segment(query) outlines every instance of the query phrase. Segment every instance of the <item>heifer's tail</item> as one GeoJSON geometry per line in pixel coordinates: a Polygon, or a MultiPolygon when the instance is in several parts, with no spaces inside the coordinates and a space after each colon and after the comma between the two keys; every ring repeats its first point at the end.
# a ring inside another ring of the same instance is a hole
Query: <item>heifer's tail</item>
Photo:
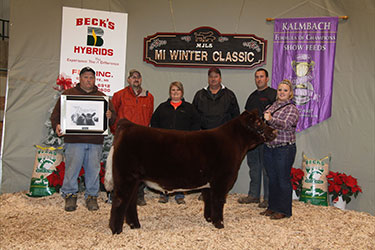
{"type": "Polygon", "coordinates": [[[105,189],[109,192],[113,190],[113,184],[112,167],[112,163],[114,147],[112,145],[109,152],[106,163],[106,169],[104,183],[105,189]]]}

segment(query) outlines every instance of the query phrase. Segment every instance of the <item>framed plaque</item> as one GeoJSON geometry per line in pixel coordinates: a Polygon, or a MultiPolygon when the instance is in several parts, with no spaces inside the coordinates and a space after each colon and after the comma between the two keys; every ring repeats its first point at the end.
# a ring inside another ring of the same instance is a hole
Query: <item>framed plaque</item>
{"type": "Polygon", "coordinates": [[[60,120],[62,132],[65,135],[108,135],[108,127],[109,121],[105,114],[109,107],[109,97],[105,96],[89,96],[67,95],[61,95],[61,105],[60,120]]]}

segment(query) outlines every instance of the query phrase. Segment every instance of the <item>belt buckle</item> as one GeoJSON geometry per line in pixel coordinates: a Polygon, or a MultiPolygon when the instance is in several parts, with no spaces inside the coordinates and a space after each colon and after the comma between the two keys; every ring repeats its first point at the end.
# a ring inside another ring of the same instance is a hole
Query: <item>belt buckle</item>
{"type": "Polygon", "coordinates": [[[294,144],[294,142],[285,142],[283,143],[282,143],[274,145],[269,145],[270,148],[276,148],[285,146],[294,144]]]}

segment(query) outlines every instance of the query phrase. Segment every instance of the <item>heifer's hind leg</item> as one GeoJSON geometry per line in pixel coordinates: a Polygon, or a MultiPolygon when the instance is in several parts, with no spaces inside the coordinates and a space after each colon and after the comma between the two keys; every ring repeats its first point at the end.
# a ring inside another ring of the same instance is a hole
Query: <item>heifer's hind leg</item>
{"type": "Polygon", "coordinates": [[[217,228],[224,228],[223,219],[223,209],[226,199],[226,193],[222,192],[214,191],[216,190],[211,189],[212,194],[211,195],[211,217],[213,225],[217,228]]]}
{"type": "Polygon", "coordinates": [[[135,185],[135,187],[132,193],[132,194],[127,211],[126,212],[126,222],[130,227],[132,229],[140,228],[141,227],[138,219],[137,208],[137,198],[138,188],[139,184],[137,185],[135,185]]]}
{"type": "Polygon", "coordinates": [[[120,193],[115,191],[113,196],[110,220],[109,226],[113,234],[119,234],[122,232],[125,215],[126,209],[128,205],[127,203],[128,203],[127,199],[120,193]]]}
{"type": "Polygon", "coordinates": [[[110,227],[113,234],[118,234],[122,232],[124,220],[126,214],[126,222],[132,227],[130,228],[135,228],[140,227],[135,206],[135,216],[134,213],[134,209],[132,205],[132,197],[137,195],[135,193],[138,186],[136,181],[135,181],[121,183],[122,190],[118,190],[117,186],[115,189],[112,205],[110,220],[110,227]],[[128,215],[131,214],[131,216],[128,215]]]}
{"type": "Polygon", "coordinates": [[[211,196],[210,189],[204,189],[203,188],[202,193],[204,204],[204,217],[208,223],[212,221],[211,216],[211,196]]]}

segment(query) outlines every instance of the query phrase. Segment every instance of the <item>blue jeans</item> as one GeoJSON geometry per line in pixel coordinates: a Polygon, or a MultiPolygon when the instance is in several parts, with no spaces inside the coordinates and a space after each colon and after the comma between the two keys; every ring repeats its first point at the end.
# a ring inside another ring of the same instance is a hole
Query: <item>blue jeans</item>
{"type": "Polygon", "coordinates": [[[78,185],[77,178],[83,165],[85,173],[84,175],[85,183],[86,190],[85,191],[85,198],[90,195],[91,196],[98,196],[99,190],[99,181],[100,163],[102,152],[102,144],[74,143],[65,143],[65,174],[62,188],[61,189],[62,196],[64,197],[69,194],[76,194],[78,191],[78,185]]]}
{"type": "Polygon", "coordinates": [[[260,144],[262,145],[258,145],[255,149],[248,151],[247,156],[247,163],[249,167],[249,173],[250,179],[249,190],[248,195],[250,195],[256,198],[260,198],[261,187],[262,179],[262,174],[263,176],[263,194],[264,200],[268,200],[268,181],[268,176],[265,170],[263,157],[264,159],[264,144],[260,144]]]}
{"type": "MultiPolygon", "coordinates": [[[[185,196],[184,196],[183,192],[176,192],[175,195],[175,200],[177,200],[181,198],[184,199],[185,196]]],[[[164,197],[168,200],[169,200],[169,196],[171,195],[166,195],[162,193],[161,195],[160,193],[160,198],[164,197]]]]}
{"type": "Polygon", "coordinates": [[[290,175],[292,166],[294,162],[296,153],[296,146],[297,145],[293,144],[280,147],[270,148],[267,146],[264,147],[264,161],[265,167],[269,177],[269,192],[268,209],[272,210],[272,211],[281,213],[287,216],[292,216],[292,188],[291,179],[290,175]]]}

